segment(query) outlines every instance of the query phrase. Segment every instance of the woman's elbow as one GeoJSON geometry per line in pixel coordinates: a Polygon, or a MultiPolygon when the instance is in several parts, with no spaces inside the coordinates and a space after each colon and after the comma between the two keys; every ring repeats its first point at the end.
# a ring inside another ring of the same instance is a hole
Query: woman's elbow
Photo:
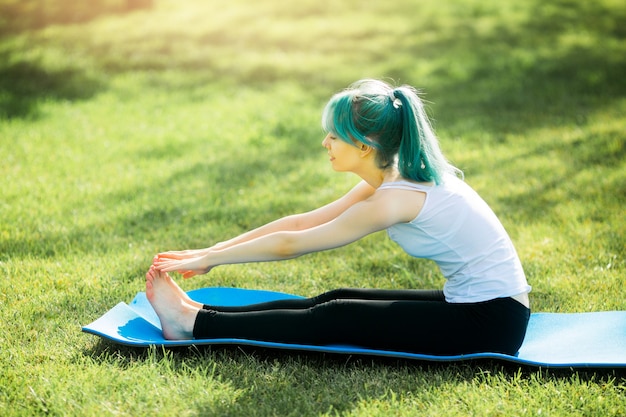
{"type": "Polygon", "coordinates": [[[298,239],[294,235],[294,233],[286,232],[278,233],[276,237],[277,241],[274,247],[274,251],[276,256],[280,259],[289,259],[294,258],[302,254],[298,247],[298,239]]]}

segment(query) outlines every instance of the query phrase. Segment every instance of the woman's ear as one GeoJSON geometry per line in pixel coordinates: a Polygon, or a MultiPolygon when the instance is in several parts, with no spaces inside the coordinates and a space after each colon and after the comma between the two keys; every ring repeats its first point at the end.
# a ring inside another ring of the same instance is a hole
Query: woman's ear
{"type": "Polygon", "coordinates": [[[364,157],[368,155],[373,151],[373,147],[365,144],[361,144],[361,148],[360,146],[361,152],[361,156],[364,157]]]}

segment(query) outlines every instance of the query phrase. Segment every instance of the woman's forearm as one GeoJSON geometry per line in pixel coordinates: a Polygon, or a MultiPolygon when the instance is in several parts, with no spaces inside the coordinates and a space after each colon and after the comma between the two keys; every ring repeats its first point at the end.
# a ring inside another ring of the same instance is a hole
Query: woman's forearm
{"type": "Polygon", "coordinates": [[[293,231],[298,229],[298,216],[302,215],[291,215],[279,219],[242,234],[229,240],[218,243],[211,247],[204,250],[207,252],[213,250],[221,250],[243,243],[274,233],[282,231],[293,231]]]}
{"type": "Polygon", "coordinates": [[[266,233],[262,233],[256,238],[251,234],[244,239],[238,242],[233,241],[225,242],[230,244],[220,247],[215,246],[207,250],[204,257],[206,264],[211,268],[219,265],[243,263],[254,262],[264,262],[290,259],[301,255],[292,251],[293,245],[293,240],[289,231],[268,232],[266,229],[266,233]]]}

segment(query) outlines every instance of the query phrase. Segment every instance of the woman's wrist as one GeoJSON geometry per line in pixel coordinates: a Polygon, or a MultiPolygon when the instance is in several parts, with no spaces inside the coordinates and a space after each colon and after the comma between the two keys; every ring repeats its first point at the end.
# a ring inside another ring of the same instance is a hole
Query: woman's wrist
{"type": "Polygon", "coordinates": [[[203,272],[206,273],[215,267],[216,267],[214,253],[218,250],[213,247],[206,249],[201,257],[201,262],[203,269],[207,272],[203,272]]]}

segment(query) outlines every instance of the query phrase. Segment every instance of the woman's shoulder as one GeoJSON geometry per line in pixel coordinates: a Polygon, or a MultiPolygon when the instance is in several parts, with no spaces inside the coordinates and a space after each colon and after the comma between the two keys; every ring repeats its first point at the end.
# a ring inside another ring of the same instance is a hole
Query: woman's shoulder
{"type": "Polygon", "coordinates": [[[409,222],[415,219],[422,209],[426,200],[427,193],[426,189],[433,186],[421,183],[417,183],[408,181],[395,181],[384,183],[380,186],[375,194],[371,199],[377,203],[377,211],[386,212],[399,219],[399,222],[409,222]]]}
{"type": "Polygon", "coordinates": [[[400,177],[387,181],[382,183],[378,190],[392,189],[411,190],[424,191],[428,191],[437,185],[433,182],[418,182],[400,177]]]}

